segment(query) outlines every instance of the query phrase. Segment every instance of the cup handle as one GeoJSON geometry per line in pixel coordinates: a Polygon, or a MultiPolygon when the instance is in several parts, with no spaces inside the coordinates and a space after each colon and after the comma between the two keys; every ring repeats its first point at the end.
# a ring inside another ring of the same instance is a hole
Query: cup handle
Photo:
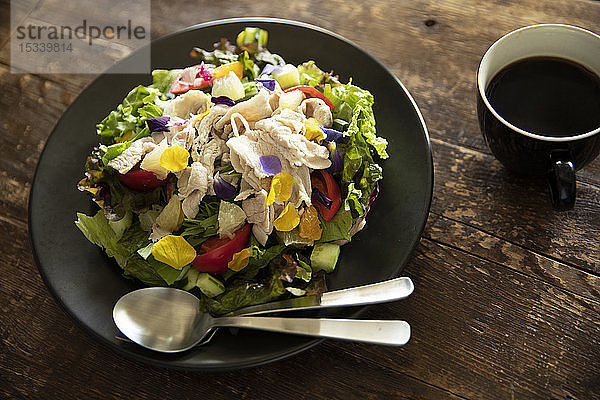
{"type": "Polygon", "coordinates": [[[565,211],[573,209],[576,196],[576,183],[575,170],[569,151],[556,151],[551,153],[548,170],[546,174],[553,208],[558,211],[565,211]]]}

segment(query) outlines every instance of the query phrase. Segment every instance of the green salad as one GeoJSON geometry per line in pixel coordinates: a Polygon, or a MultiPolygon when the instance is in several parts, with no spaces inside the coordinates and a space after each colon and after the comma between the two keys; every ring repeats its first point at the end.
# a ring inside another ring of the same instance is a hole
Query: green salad
{"type": "Polygon", "coordinates": [[[340,250],[365,224],[365,218],[378,193],[378,181],[383,178],[379,160],[387,158],[387,140],[376,135],[372,94],[350,82],[344,84],[331,72],[325,72],[312,60],[295,66],[267,50],[267,31],[249,26],[238,35],[235,44],[223,38],[210,51],[193,47],[191,55],[199,60],[195,65],[180,69],[152,71],[152,84],[133,88],[118,107],[96,126],[100,144],[89,155],[79,189],[90,193],[99,209],[95,215],[77,214],[76,226],[122,268],[124,277],[138,280],[149,286],[170,286],[194,292],[201,299],[204,310],[218,316],[242,307],[286,297],[326,291],[325,275],[335,269],[340,250]]]}

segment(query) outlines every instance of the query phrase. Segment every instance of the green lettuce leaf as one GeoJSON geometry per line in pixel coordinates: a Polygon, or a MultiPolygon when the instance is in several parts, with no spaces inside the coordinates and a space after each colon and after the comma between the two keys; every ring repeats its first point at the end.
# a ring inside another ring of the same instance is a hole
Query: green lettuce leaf
{"type": "Polygon", "coordinates": [[[230,270],[226,272],[223,277],[226,281],[235,278],[241,277],[245,279],[252,279],[256,277],[261,270],[268,266],[271,261],[278,256],[285,250],[286,246],[282,244],[275,245],[265,248],[259,245],[259,244],[252,234],[250,242],[250,246],[253,254],[250,258],[248,264],[245,268],[238,272],[230,270]]]}
{"type": "Polygon", "coordinates": [[[297,262],[299,266],[296,273],[295,278],[301,279],[302,280],[308,283],[311,279],[312,273],[312,269],[310,265],[302,260],[301,258],[297,257],[297,262]]]}
{"type": "Polygon", "coordinates": [[[323,243],[324,242],[328,242],[345,239],[346,240],[351,240],[349,233],[353,223],[353,220],[351,212],[341,207],[330,221],[326,221],[320,217],[321,226],[323,230],[321,237],[317,242],[323,243]]]}
{"type": "Polygon", "coordinates": [[[363,163],[363,156],[356,146],[352,146],[347,149],[344,153],[343,163],[344,167],[342,171],[342,181],[347,183],[352,181],[354,177],[361,167],[363,163]]]}
{"type": "Polygon", "coordinates": [[[92,217],[81,213],[77,213],[77,221],[75,221],[75,225],[80,229],[88,240],[104,249],[106,253],[109,257],[114,257],[117,255],[128,256],[129,250],[118,243],[118,235],[111,227],[103,212],[100,210],[92,217]]]}
{"type": "Polygon", "coordinates": [[[261,281],[256,281],[244,279],[237,279],[228,285],[225,292],[212,299],[202,295],[201,309],[215,315],[222,315],[237,309],[253,305],[260,304],[272,301],[286,293],[283,283],[279,278],[280,274],[279,271],[275,271],[272,275],[261,281]]]}
{"type": "Polygon", "coordinates": [[[364,214],[364,208],[361,202],[362,193],[359,189],[355,188],[354,181],[348,185],[347,192],[348,192],[346,197],[344,200],[344,209],[347,211],[353,210],[357,212],[360,217],[364,214]]]}
{"type": "Polygon", "coordinates": [[[247,51],[243,51],[245,52],[240,56],[238,61],[243,65],[243,78],[245,78],[246,82],[252,82],[256,79],[257,75],[260,71],[259,71],[257,66],[255,66],[254,61],[250,59],[250,57],[247,51]]]}
{"type": "Polygon", "coordinates": [[[323,82],[325,78],[326,73],[317,67],[314,61],[311,60],[302,64],[297,67],[299,73],[300,81],[300,85],[306,85],[314,87],[323,82]]]}
{"type": "Polygon", "coordinates": [[[227,46],[222,47],[224,48],[218,48],[210,52],[203,49],[198,48],[194,48],[194,57],[199,59],[209,64],[213,64],[217,66],[234,62],[239,60],[238,54],[235,54],[232,49],[227,46]]]}
{"type": "Polygon", "coordinates": [[[153,83],[151,87],[158,89],[162,93],[166,95],[170,90],[173,81],[182,70],[181,69],[165,70],[159,70],[161,69],[152,71],[153,83]]]}
{"type": "Polygon", "coordinates": [[[387,147],[387,140],[376,135],[375,122],[373,110],[374,98],[368,91],[355,86],[350,84],[324,84],[324,94],[334,103],[333,117],[347,120],[351,109],[351,116],[345,132],[347,139],[345,143],[339,145],[338,149],[342,155],[344,166],[341,175],[341,179],[347,186],[342,186],[342,194],[345,200],[345,210],[353,210],[355,215],[361,215],[368,206],[371,193],[375,190],[377,181],[382,179],[382,169],[374,160],[375,155],[382,159],[388,158],[387,147]]]}
{"type": "Polygon", "coordinates": [[[128,141],[121,143],[117,143],[107,147],[105,152],[102,157],[102,161],[104,165],[108,165],[110,161],[118,156],[130,146],[133,142],[128,141]]]}
{"type": "Polygon", "coordinates": [[[158,286],[170,285],[184,277],[187,273],[188,267],[178,270],[154,259],[151,255],[146,259],[142,258],[137,252],[137,250],[147,247],[150,242],[148,238],[148,232],[142,230],[138,223],[132,224],[122,235],[120,239],[113,229],[101,209],[92,217],[77,212],[78,219],[75,224],[91,242],[103,248],[108,256],[114,258],[122,269],[125,277],[136,278],[149,285],[158,286]]]}
{"type": "Polygon", "coordinates": [[[212,236],[217,234],[219,225],[218,222],[218,211],[209,217],[202,219],[184,219],[183,227],[184,229],[180,236],[186,237],[186,240],[194,247],[199,245],[212,236]]]}
{"type": "Polygon", "coordinates": [[[129,138],[139,137],[140,133],[146,128],[145,120],[149,118],[161,116],[163,110],[162,101],[166,100],[166,96],[158,89],[153,87],[145,87],[140,85],[129,92],[121,104],[106,117],[102,122],[97,125],[97,132],[105,142],[114,143],[116,139],[128,134],[124,139],[132,140],[129,138]]]}

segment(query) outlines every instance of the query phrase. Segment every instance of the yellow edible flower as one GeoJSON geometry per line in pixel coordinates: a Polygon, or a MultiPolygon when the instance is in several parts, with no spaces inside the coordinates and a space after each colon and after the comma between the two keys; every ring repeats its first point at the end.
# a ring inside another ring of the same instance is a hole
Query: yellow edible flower
{"type": "Polygon", "coordinates": [[[209,112],[211,108],[211,101],[207,100],[206,103],[206,110],[202,113],[194,117],[193,122],[197,122],[203,119],[209,112]]]}
{"type": "Polygon", "coordinates": [[[300,222],[300,218],[296,210],[292,205],[288,203],[280,215],[274,220],[273,224],[275,228],[279,231],[290,231],[294,229],[300,222]]]}
{"type": "Polygon", "coordinates": [[[168,265],[176,269],[180,269],[189,264],[196,258],[196,251],[183,237],[174,235],[168,235],[156,242],[152,248],[152,254],[155,259],[168,265]]]}
{"type": "Polygon", "coordinates": [[[307,139],[319,143],[325,138],[324,132],[321,130],[320,126],[317,121],[313,118],[308,118],[304,123],[304,127],[305,129],[304,134],[307,139]]]}
{"type": "Polygon", "coordinates": [[[240,80],[243,78],[243,71],[244,67],[239,61],[222,65],[214,69],[213,74],[214,72],[214,78],[217,79],[227,76],[230,71],[234,72],[240,80]]]}
{"type": "Polygon", "coordinates": [[[228,268],[234,271],[239,271],[243,269],[248,265],[250,257],[253,255],[251,248],[245,248],[240,251],[234,254],[231,261],[228,264],[228,268]]]}
{"type": "Polygon", "coordinates": [[[287,201],[291,197],[293,186],[293,177],[289,173],[281,172],[272,177],[271,183],[270,190],[267,196],[266,202],[267,206],[273,204],[275,200],[283,201],[287,201]]]}
{"type": "Polygon", "coordinates": [[[122,143],[130,140],[133,136],[133,132],[132,130],[128,130],[119,137],[115,139],[115,142],[120,143],[122,143]]]}
{"type": "Polygon", "coordinates": [[[322,234],[322,230],[318,215],[318,212],[315,207],[311,205],[304,212],[301,217],[299,228],[299,233],[300,237],[307,239],[314,240],[319,240],[322,234]]]}
{"type": "Polygon", "coordinates": [[[164,168],[172,172],[176,172],[180,171],[184,169],[188,166],[188,160],[190,156],[189,152],[184,148],[180,146],[171,146],[164,150],[160,158],[160,165],[164,168]]]}

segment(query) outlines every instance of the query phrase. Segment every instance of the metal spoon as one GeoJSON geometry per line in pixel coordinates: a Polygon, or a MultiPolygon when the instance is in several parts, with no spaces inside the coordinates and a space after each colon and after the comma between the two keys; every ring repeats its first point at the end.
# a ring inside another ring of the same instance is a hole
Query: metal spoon
{"type": "MultiPolygon", "coordinates": [[[[145,288],[128,293],[117,302],[113,310],[113,318],[117,326],[129,339],[149,349],[168,353],[184,351],[195,346],[207,338],[218,327],[239,327],[312,336],[342,339],[391,345],[403,345],[410,339],[410,325],[403,321],[391,321],[338,319],[257,317],[238,316],[215,318],[199,311],[199,299],[189,292],[170,288],[145,288]]],[[[410,294],[414,288],[409,278],[399,278],[390,281],[332,292],[327,292],[317,296],[306,296],[295,298],[300,305],[296,307],[288,300],[270,303],[271,312],[295,309],[306,309],[347,305],[369,304],[403,298],[410,294]],[[387,296],[384,288],[396,288],[387,296]]],[[[262,313],[269,312],[262,305],[246,308],[248,313],[262,313]]]]}

